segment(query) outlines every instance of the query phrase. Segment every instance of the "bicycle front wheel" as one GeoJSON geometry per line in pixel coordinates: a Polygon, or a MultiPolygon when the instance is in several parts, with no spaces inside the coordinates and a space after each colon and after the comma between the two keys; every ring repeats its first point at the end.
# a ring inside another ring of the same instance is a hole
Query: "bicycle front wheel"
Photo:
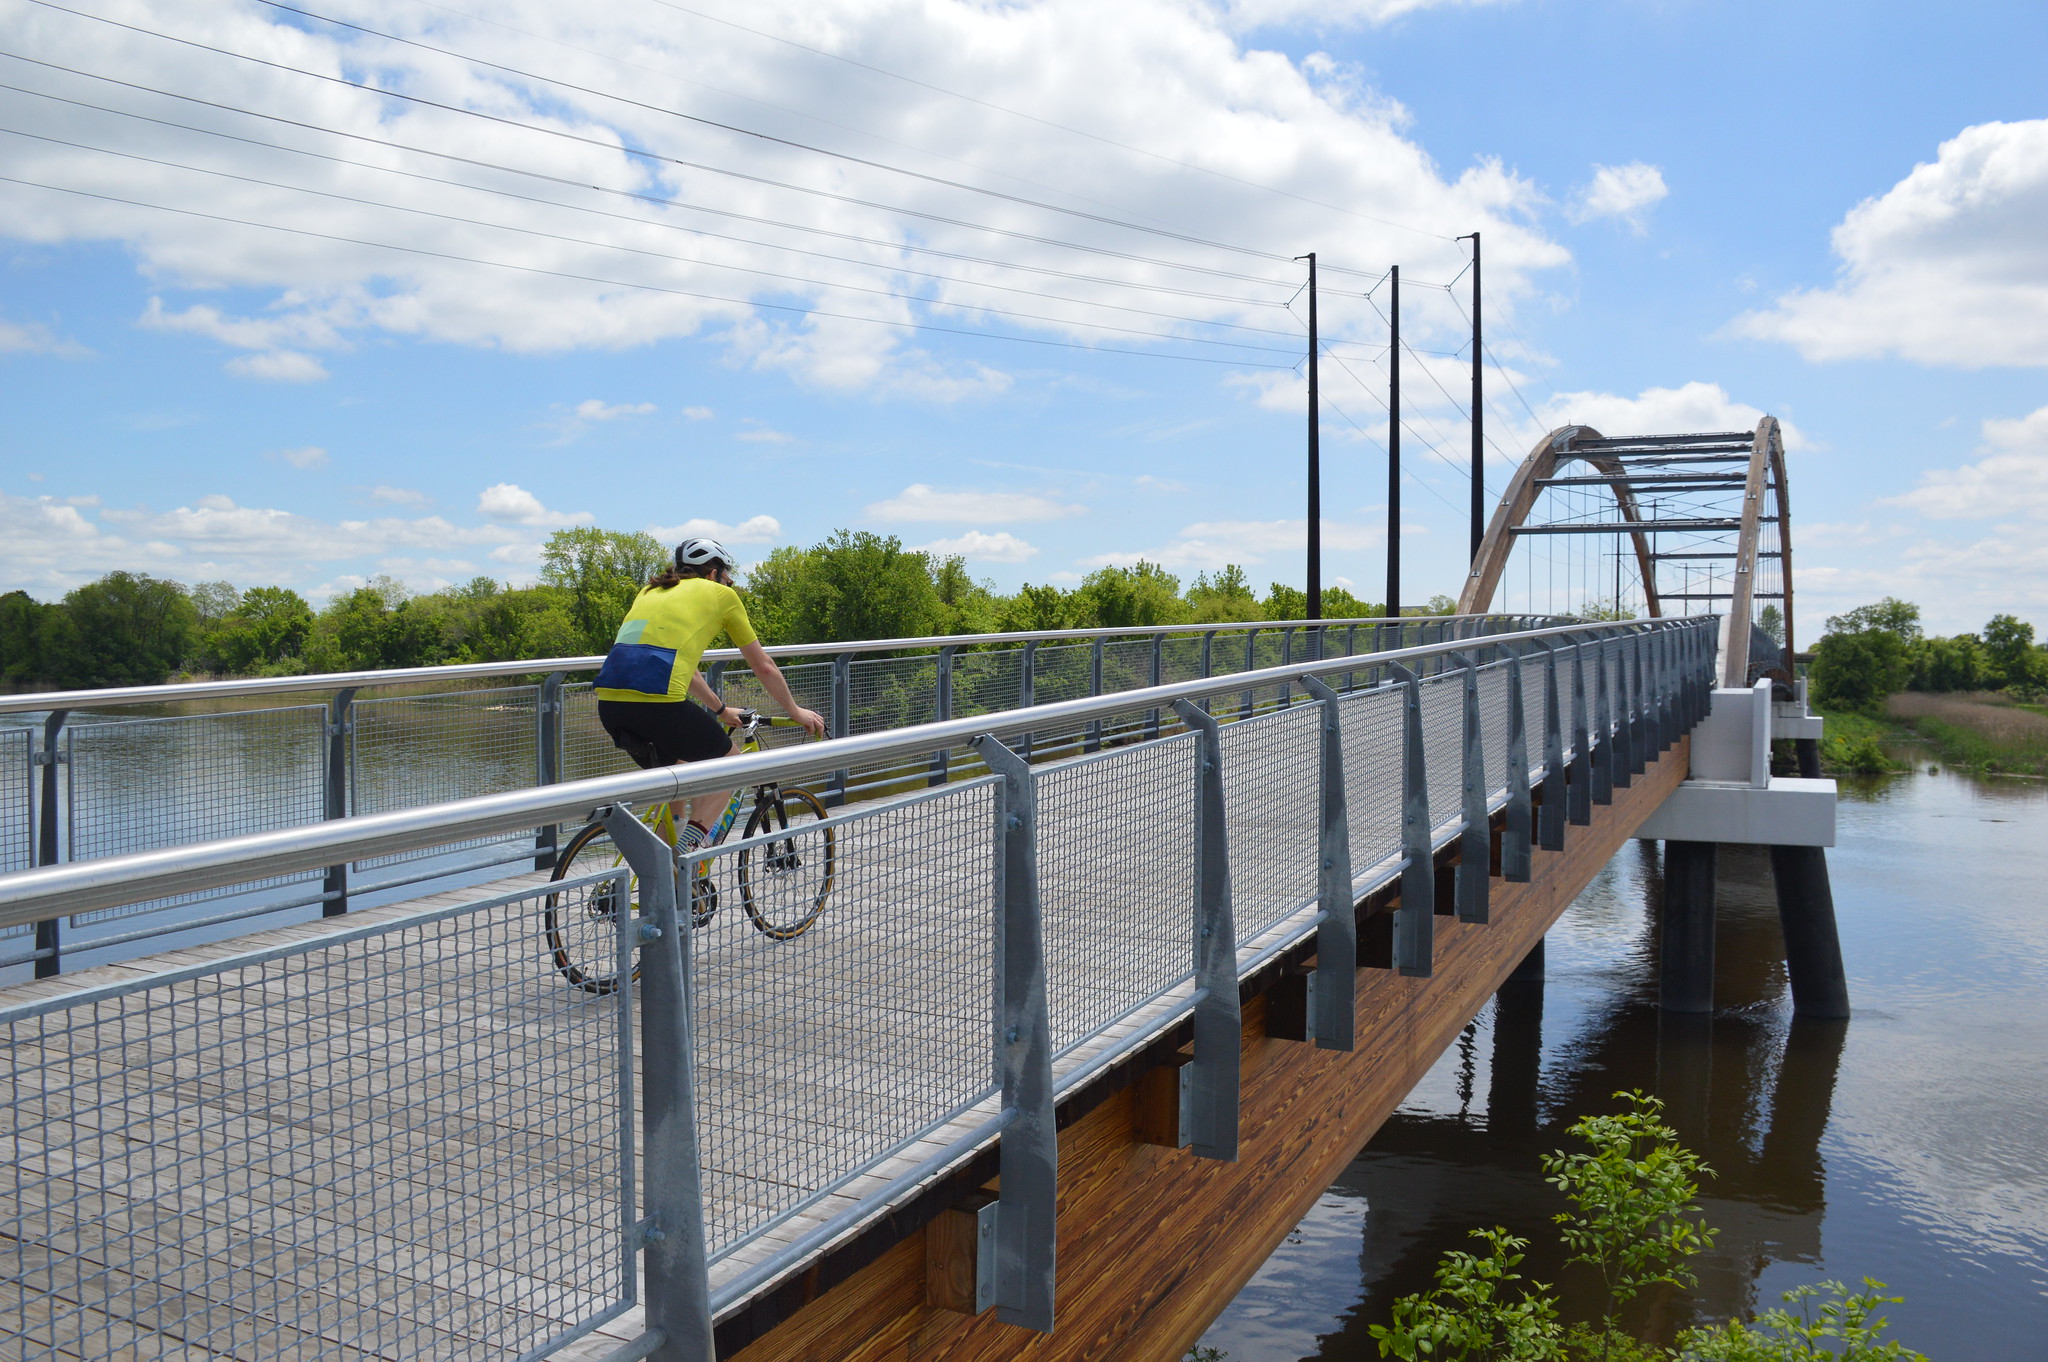
{"type": "MultiPolygon", "coordinates": [[[[602,823],[591,823],[578,832],[558,856],[551,879],[559,881],[615,870],[619,877],[548,894],[543,913],[545,942],[554,967],[570,984],[593,994],[608,995],[618,988],[618,927],[620,914],[635,915],[639,911],[638,881],[602,823]]],[[[636,963],[631,977],[639,977],[636,963]]]]}
{"type": "Polygon", "coordinates": [[[736,857],[736,873],[743,909],[756,928],[774,940],[789,940],[808,930],[821,913],[832,890],[836,866],[836,830],[831,827],[806,829],[808,825],[828,816],[820,800],[807,790],[792,787],[766,790],[757,798],[743,836],[776,834],[773,841],[741,850],[736,857]]]}

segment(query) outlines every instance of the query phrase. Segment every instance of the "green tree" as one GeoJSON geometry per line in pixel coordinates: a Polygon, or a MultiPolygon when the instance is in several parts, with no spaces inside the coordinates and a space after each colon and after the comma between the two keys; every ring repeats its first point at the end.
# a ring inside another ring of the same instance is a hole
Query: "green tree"
{"type": "Polygon", "coordinates": [[[384,626],[391,610],[384,591],[370,584],[334,598],[316,617],[305,651],[309,669],[320,672],[368,670],[383,665],[384,626]]]}
{"type": "Polygon", "coordinates": [[[1785,641],[1783,612],[1775,603],[1766,603],[1759,612],[1758,626],[1771,640],[1782,648],[1785,641]]]}
{"type": "Polygon", "coordinates": [[[608,649],[630,604],[651,577],[671,563],[670,551],[646,533],[610,531],[589,527],[554,530],[542,552],[541,582],[569,592],[571,613],[583,638],[579,652],[600,653],[608,649]]]}
{"type": "Polygon", "coordinates": [[[1306,591],[1279,583],[1271,583],[1262,608],[1262,613],[1265,618],[1276,620],[1295,620],[1308,618],[1308,607],[1306,591]]]}
{"type": "Polygon", "coordinates": [[[841,529],[810,550],[779,549],[747,576],[747,594],[757,627],[782,643],[841,642],[927,635],[945,621],[927,554],[905,549],[897,537],[841,529]]]}
{"type": "Polygon", "coordinates": [[[1851,632],[1836,631],[1826,634],[1815,647],[1809,674],[1814,701],[1824,707],[1858,710],[1872,709],[1886,697],[1904,688],[1912,675],[1907,642],[1890,629],[1868,628],[1851,632]]]}
{"type": "Polygon", "coordinates": [[[1257,621],[1265,616],[1263,610],[1240,565],[1228,564],[1212,576],[1206,573],[1199,574],[1187,591],[1186,599],[1191,611],[1191,623],[1227,623],[1257,621]]]}
{"type": "Polygon", "coordinates": [[[1497,1228],[1472,1230],[1471,1235],[1487,1244],[1485,1254],[1446,1251],[1435,1272],[1436,1288],[1425,1294],[1405,1296],[1393,1304],[1391,1325],[1369,1326],[1382,1357],[1449,1362],[1551,1362],[1564,1357],[1563,1334],[1550,1288],[1539,1282],[1527,1282],[1517,1271],[1528,1241],[1497,1228]]]}
{"type": "Polygon", "coordinates": [[[17,590],[0,595],[0,680],[12,685],[23,685],[46,679],[44,660],[43,637],[50,616],[56,613],[56,608],[36,601],[23,591],[17,590]]]}
{"type": "Polygon", "coordinates": [[[1602,1326],[1611,1335],[1617,1310],[1653,1285],[1690,1286],[1697,1282],[1686,1260],[1713,1243],[1716,1232],[1697,1219],[1698,1178],[1712,1172],[1696,1154],[1677,1143],[1676,1132],[1661,1121],[1662,1102],[1634,1091],[1615,1094],[1628,1108],[1617,1113],[1584,1116],[1568,1132],[1591,1147],[1587,1152],[1557,1152],[1542,1158],[1546,1179],[1564,1193],[1574,1209],[1555,1216],[1570,1263],[1586,1263],[1598,1270],[1605,1290],[1602,1326]]]}
{"type": "Polygon", "coordinates": [[[1975,634],[1964,633],[1949,637],[1930,637],[1920,640],[1910,651],[1910,689],[1937,692],[1978,690],[1989,682],[1990,662],[1980,641],[1975,634]]]}
{"type": "Polygon", "coordinates": [[[263,586],[238,593],[238,600],[207,635],[206,649],[213,663],[226,671],[239,674],[289,672],[302,656],[315,619],[309,604],[297,592],[278,586],[263,586]]]}
{"type": "Polygon", "coordinates": [[[1829,617],[1826,622],[1828,633],[1884,632],[1893,636],[1903,645],[1910,645],[1922,636],[1919,606],[1890,597],[1886,597],[1874,604],[1858,607],[1842,615],[1829,617]]]}
{"type": "Polygon", "coordinates": [[[1077,627],[1074,596],[1055,585],[1036,585],[1026,584],[1012,597],[1002,603],[999,616],[1001,629],[1006,632],[1024,632],[1067,629],[1077,627]]]}
{"type": "Polygon", "coordinates": [[[175,582],[117,570],[66,595],[60,619],[45,634],[45,665],[51,680],[66,688],[158,684],[182,665],[191,650],[197,631],[197,613],[185,589],[175,582]]]}
{"type": "Polygon", "coordinates": [[[2044,667],[2041,651],[2034,646],[2035,631],[2033,625],[2021,621],[2011,614],[1995,614],[1986,625],[1983,634],[1983,646],[1989,665],[1989,676],[2000,687],[2023,687],[2037,685],[2048,679],[2048,667],[2044,667]]]}
{"type": "Polygon", "coordinates": [[[989,633],[998,630],[1000,603],[988,582],[976,582],[967,571],[964,558],[956,554],[938,561],[932,570],[939,620],[935,632],[952,635],[989,633]]]}
{"type": "Polygon", "coordinates": [[[1349,590],[1341,587],[1325,587],[1323,591],[1323,614],[1326,619],[1353,619],[1379,616],[1383,613],[1381,607],[1363,601],[1349,590]]]}
{"type": "Polygon", "coordinates": [[[1183,622],[1189,610],[1180,597],[1179,579],[1158,565],[1141,559],[1130,567],[1105,566],[1087,575],[1073,593],[1073,616],[1075,627],[1140,628],[1183,622]]]}

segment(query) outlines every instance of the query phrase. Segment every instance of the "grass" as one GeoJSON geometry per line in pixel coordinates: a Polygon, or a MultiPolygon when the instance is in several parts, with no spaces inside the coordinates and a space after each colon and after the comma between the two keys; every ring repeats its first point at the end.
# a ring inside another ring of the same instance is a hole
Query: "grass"
{"type": "Polygon", "coordinates": [[[2037,706],[2021,705],[1998,693],[1937,694],[1906,692],[1888,698],[1884,711],[1932,742],[1950,764],[1988,772],[2048,775],[2048,716],[2037,706]]]}
{"type": "Polygon", "coordinates": [[[1863,774],[1883,774],[1901,769],[1884,754],[1882,742],[1894,734],[1891,726],[1873,716],[1850,711],[1825,713],[1825,726],[1820,748],[1822,767],[1827,771],[1863,774]]]}

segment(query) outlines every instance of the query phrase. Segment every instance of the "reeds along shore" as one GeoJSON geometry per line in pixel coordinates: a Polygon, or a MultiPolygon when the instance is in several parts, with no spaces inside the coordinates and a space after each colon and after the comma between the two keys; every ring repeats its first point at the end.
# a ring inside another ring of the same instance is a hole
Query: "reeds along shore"
{"type": "Polygon", "coordinates": [[[2048,714],[2042,706],[2025,705],[1997,692],[1929,693],[1908,691],[1892,695],[1885,703],[1885,715],[1931,741],[1947,762],[1993,772],[2048,775],[2048,714]]]}

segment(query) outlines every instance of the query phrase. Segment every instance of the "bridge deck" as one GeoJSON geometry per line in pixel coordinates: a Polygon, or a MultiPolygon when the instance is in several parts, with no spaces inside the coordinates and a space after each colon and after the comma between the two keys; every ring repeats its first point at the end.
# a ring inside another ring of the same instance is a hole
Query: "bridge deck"
{"type": "MultiPolygon", "coordinates": [[[[48,1030],[16,1028],[7,1066],[7,1152],[18,1194],[0,1230],[26,1271],[0,1284],[0,1323],[53,1356],[183,1359],[456,1355],[492,1339],[533,1299],[584,1317],[605,1307],[604,1283],[553,1258],[508,1271],[489,1227],[567,1217],[583,1249],[618,1229],[618,1197],[577,1169],[603,1165],[618,1132],[610,1095],[620,1060],[615,1003],[570,988],[550,966],[540,917],[548,876],[530,873],[351,914],[0,989],[0,1007],[128,989],[89,1008],[90,1030],[51,1012],[48,1030]],[[405,1090],[365,1048],[421,1060],[427,1020],[473,1047],[437,1081],[405,1090]],[[139,998],[198,1000],[227,986],[274,993],[268,1009],[221,1005],[167,1037],[139,998]],[[406,936],[402,973],[370,946],[321,950],[319,944],[379,926],[406,936]],[[493,897],[507,902],[480,930],[434,935],[437,918],[493,897]],[[293,951],[290,981],[271,962],[218,972],[221,962],[293,951]],[[281,1032],[290,1037],[291,1060],[259,1058],[281,1032]],[[112,1298],[137,1305],[118,1319],[88,1304],[112,1298]],[[111,1252],[95,1252],[83,1227],[104,1224],[111,1252]]],[[[703,1055],[697,1069],[711,1238],[713,1292],[823,1225],[836,1229],[824,1253],[995,1138],[971,1139],[1000,1101],[960,1057],[985,1065],[991,964],[989,859],[959,855],[963,825],[993,816],[985,786],[949,796],[957,816],[880,817],[841,828],[841,888],[810,933],[779,943],[749,928],[722,865],[722,911],[693,937],[703,1055]],[[959,1110],[851,1179],[834,1178],[849,1156],[892,1141],[890,1109],[937,1091],[959,1110]],[[940,1154],[946,1161],[882,1202],[869,1198],[940,1154]]],[[[1184,1009],[1192,979],[1158,992],[1153,983],[1187,952],[1187,900],[1134,912],[1128,873],[1082,799],[1072,855],[1047,857],[1046,898],[1053,969],[1107,1021],[1056,1059],[1062,1089],[1100,1058],[1162,1029],[1184,1009]]],[[[1314,908],[1260,899],[1255,886],[1287,881],[1261,862],[1296,853],[1301,810],[1274,807],[1241,824],[1242,917],[1267,924],[1239,948],[1243,961],[1301,932],[1314,908]]],[[[593,1359],[642,1330],[637,1306],[557,1355],[593,1359]]],[[[1122,823],[1115,842],[1149,830],[1122,823]]]]}

